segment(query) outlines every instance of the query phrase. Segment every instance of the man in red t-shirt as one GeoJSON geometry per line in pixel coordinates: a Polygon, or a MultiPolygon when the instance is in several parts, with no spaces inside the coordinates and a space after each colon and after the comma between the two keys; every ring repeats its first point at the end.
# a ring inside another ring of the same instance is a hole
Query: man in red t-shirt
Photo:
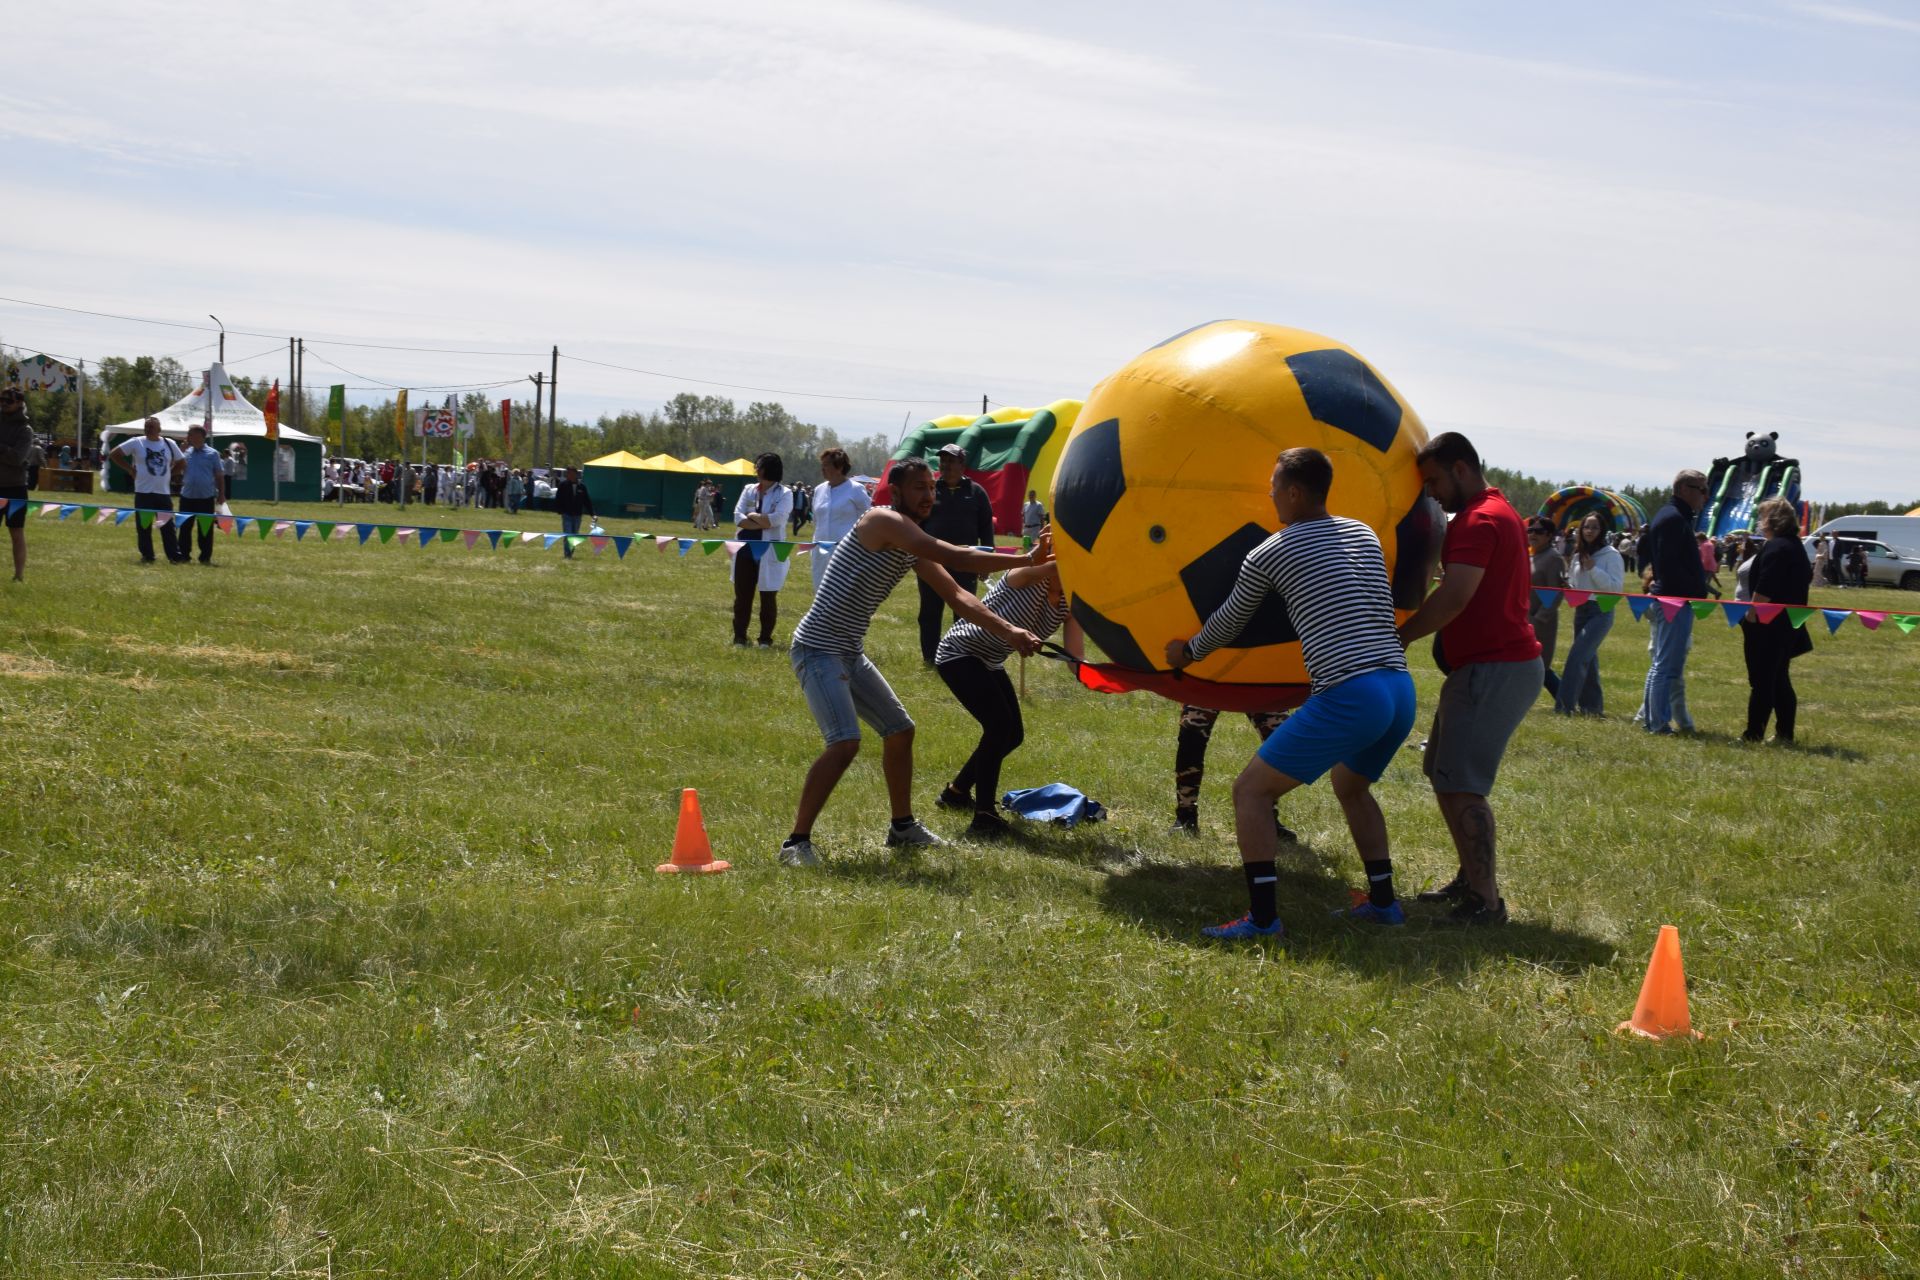
{"type": "Polygon", "coordinates": [[[1495,874],[1495,819],[1488,801],[1506,745],[1538,696],[1544,677],[1540,646],[1530,621],[1531,565],[1523,523],[1501,492],[1486,485],[1478,453],[1464,435],[1450,431],[1433,438],[1416,456],[1426,490],[1452,517],[1442,546],[1443,581],[1399,630],[1404,644],[1436,632],[1435,658],[1447,673],[1425,751],[1424,766],[1459,856],[1458,874],[1443,888],[1418,895],[1421,901],[1454,903],[1448,922],[1466,925],[1500,925],[1508,919],[1495,874]]]}

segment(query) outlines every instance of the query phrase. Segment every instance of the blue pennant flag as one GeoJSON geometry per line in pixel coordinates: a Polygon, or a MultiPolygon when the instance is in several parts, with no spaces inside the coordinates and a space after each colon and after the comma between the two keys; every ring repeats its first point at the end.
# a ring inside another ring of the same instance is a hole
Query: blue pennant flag
{"type": "Polygon", "coordinates": [[[499,545],[499,540],[501,535],[501,531],[496,529],[490,529],[485,532],[492,547],[497,550],[499,545]]]}
{"type": "Polygon", "coordinates": [[[1852,610],[1821,609],[1828,626],[1830,634],[1837,632],[1838,628],[1851,616],[1852,610]]]}
{"type": "Polygon", "coordinates": [[[72,514],[79,509],[77,505],[67,504],[61,506],[59,512],[59,519],[65,520],[72,514]]]}
{"type": "Polygon", "coordinates": [[[747,543],[747,547],[755,561],[762,560],[772,544],[764,541],[755,541],[747,543]]]}
{"type": "Polygon", "coordinates": [[[438,531],[430,528],[421,528],[417,535],[417,542],[423,548],[436,540],[438,531]]]}
{"type": "Polygon", "coordinates": [[[116,513],[115,520],[116,525],[123,524],[133,513],[132,509],[118,509],[116,513]]]}
{"type": "Polygon", "coordinates": [[[551,549],[565,535],[555,534],[547,534],[543,536],[543,549],[551,549]]]}
{"type": "Polygon", "coordinates": [[[1644,596],[1628,596],[1627,599],[1633,616],[1636,621],[1642,620],[1649,608],[1655,603],[1652,597],[1644,596]]]}
{"type": "Polygon", "coordinates": [[[634,541],[633,537],[616,536],[612,539],[618,556],[622,560],[634,541]]]}
{"type": "Polygon", "coordinates": [[[1752,610],[1752,605],[1745,603],[1723,602],[1722,607],[1729,627],[1737,627],[1752,610]]]}
{"type": "Polygon", "coordinates": [[[294,525],[294,529],[296,536],[296,541],[303,539],[305,533],[313,527],[314,522],[310,521],[296,521],[294,525]]]}
{"type": "Polygon", "coordinates": [[[5,509],[7,516],[11,517],[15,511],[26,507],[26,500],[22,498],[10,498],[6,500],[5,509]]]}
{"type": "Polygon", "coordinates": [[[235,517],[235,531],[236,535],[244,534],[253,521],[253,518],[243,517],[235,517]]]}
{"type": "Polygon", "coordinates": [[[357,524],[356,529],[360,545],[364,546],[375,531],[375,526],[370,524],[357,524]]]}
{"type": "Polygon", "coordinates": [[[1535,588],[1534,594],[1540,607],[1545,608],[1551,608],[1556,606],[1560,598],[1559,593],[1553,590],[1544,588],[1535,588]]]}
{"type": "Polygon", "coordinates": [[[693,539],[682,538],[677,540],[678,552],[680,556],[685,557],[695,544],[693,539]]]}

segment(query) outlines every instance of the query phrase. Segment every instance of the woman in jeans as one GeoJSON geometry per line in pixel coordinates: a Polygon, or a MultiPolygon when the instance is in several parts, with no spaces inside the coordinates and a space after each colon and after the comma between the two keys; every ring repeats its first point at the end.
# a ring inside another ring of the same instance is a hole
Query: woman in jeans
{"type": "MultiPolygon", "coordinates": [[[[1005,833],[1008,824],[996,813],[1002,763],[1024,740],[1024,725],[1018,697],[1003,665],[1012,650],[1005,640],[974,623],[962,619],[944,634],[936,652],[936,672],[982,729],[979,743],[954,779],[943,790],[935,803],[946,809],[972,809],[974,816],[967,835],[991,839],[1005,833]]],[[[1003,620],[1044,640],[1065,624],[1064,646],[1076,659],[1083,654],[1083,641],[1078,624],[1068,617],[1068,606],[1051,553],[1050,538],[1044,531],[1035,546],[1035,556],[1044,562],[1017,568],[1001,577],[980,603],[1003,620]]]]}
{"type": "MultiPolygon", "coordinates": [[[[1576,711],[1601,716],[1604,708],[1596,653],[1611,627],[1614,616],[1591,599],[1575,608],[1574,632],[1555,697],[1554,711],[1568,716],[1576,711]]],[[[1581,522],[1567,569],[1569,589],[1614,594],[1624,590],[1625,568],[1621,553],[1609,544],[1600,516],[1590,513],[1581,522]]]]}
{"type": "MultiPolygon", "coordinates": [[[[1746,742],[1762,742],[1769,719],[1774,720],[1776,743],[1793,743],[1798,700],[1790,676],[1790,662],[1814,648],[1805,627],[1794,627],[1783,609],[1769,622],[1761,624],[1755,612],[1743,617],[1742,633],[1750,691],[1746,742]]],[[[1774,498],[1762,504],[1757,514],[1760,530],[1769,536],[1751,568],[1752,603],[1806,607],[1813,571],[1798,535],[1798,519],[1791,504],[1774,498]]]]}

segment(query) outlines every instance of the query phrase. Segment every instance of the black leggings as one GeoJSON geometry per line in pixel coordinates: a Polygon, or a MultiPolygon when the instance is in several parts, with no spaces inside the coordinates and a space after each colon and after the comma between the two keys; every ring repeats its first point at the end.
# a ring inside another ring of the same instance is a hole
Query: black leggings
{"type": "Polygon", "coordinates": [[[1792,683],[1790,671],[1794,633],[1783,617],[1770,624],[1748,624],[1741,627],[1749,684],[1748,723],[1744,736],[1751,741],[1764,738],[1769,719],[1773,720],[1777,738],[1783,741],[1794,741],[1797,716],[1797,694],[1792,683]]]}
{"type": "Polygon", "coordinates": [[[982,725],[981,740],[951,784],[956,790],[974,795],[976,812],[993,812],[996,807],[1002,763],[1024,740],[1023,718],[1012,681],[1003,669],[992,669],[975,657],[963,657],[937,665],[936,671],[965,709],[982,725]]]}

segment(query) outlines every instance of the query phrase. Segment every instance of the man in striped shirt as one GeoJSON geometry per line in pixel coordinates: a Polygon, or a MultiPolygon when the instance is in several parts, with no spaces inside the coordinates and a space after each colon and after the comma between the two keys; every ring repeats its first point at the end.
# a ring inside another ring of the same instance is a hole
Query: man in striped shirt
{"type": "Polygon", "coordinates": [[[948,572],[948,568],[980,575],[1038,562],[1046,554],[1039,545],[1023,560],[944,543],[920,527],[934,507],[934,479],[926,462],[915,459],[896,463],[892,472],[893,506],[868,509],[837,545],[811,607],[794,631],[789,658],[826,745],[805,776],[793,830],[778,852],[783,866],[817,866],[811,839],[812,826],[838,782],[858,753],[863,720],[882,737],[882,763],[892,814],[887,846],[945,844],[916,820],[911,810],[913,722],[864,650],[864,637],[878,608],[910,570],[961,618],[975,623],[1023,655],[1038,651],[1040,639],[989,611],[948,572]]]}
{"type": "Polygon", "coordinates": [[[1236,833],[1249,890],[1250,911],[1236,921],[1202,930],[1209,938],[1232,940],[1279,936],[1274,805],[1281,796],[1328,773],[1367,873],[1369,889],[1338,915],[1369,923],[1400,926],[1406,918],[1394,892],[1385,819],[1371,791],[1412,728],[1415,710],[1414,688],[1396,632],[1389,580],[1378,540],[1367,524],[1330,515],[1325,504],[1333,479],[1332,463],[1319,449],[1297,448],[1281,453],[1271,478],[1271,496],[1282,528],[1247,555],[1231,595],[1195,638],[1169,641],[1165,658],[1176,671],[1236,641],[1268,594],[1280,596],[1299,641],[1312,688],[1308,700],[1266,739],[1233,786],[1236,833]]]}

